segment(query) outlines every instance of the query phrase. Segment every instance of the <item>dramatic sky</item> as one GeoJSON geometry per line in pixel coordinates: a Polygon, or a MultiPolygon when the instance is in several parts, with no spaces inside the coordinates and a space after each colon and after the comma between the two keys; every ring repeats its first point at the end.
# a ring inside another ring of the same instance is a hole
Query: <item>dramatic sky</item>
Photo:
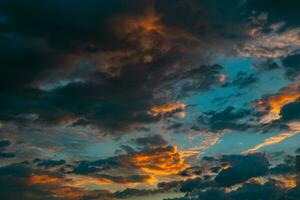
{"type": "Polygon", "coordinates": [[[295,0],[46,0],[0,0],[0,200],[224,200],[300,200],[300,112],[300,1],[295,0]]]}

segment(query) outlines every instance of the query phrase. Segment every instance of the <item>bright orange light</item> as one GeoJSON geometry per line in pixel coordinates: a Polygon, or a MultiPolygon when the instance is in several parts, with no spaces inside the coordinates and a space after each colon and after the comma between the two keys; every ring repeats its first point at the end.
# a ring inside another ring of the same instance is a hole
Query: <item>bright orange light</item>
{"type": "Polygon", "coordinates": [[[145,14],[141,16],[127,17],[128,18],[124,21],[127,23],[127,30],[131,31],[140,30],[142,29],[144,31],[149,32],[151,31],[162,32],[163,28],[163,27],[160,23],[160,18],[153,9],[149,9],[145,14]]]}
{"type": "Polygon", "coordinates": [[[223,171],[224,170],[229,169],[231,166],[229,163],[223,163],[221,166],[223,171]]]}
{"type": "Polygon", "coordinates": [[[153,14],[150,15],[142,18],[141,17],[138,21],[137,19],[137,24],[138,24],[146,31],[161,31],[162,27],[159,24],[160,17],[156,16],[153,14]]]}
{"type": "Polygon", "coordinates": [[[182,171],[189,167],[185,162],[184,158],[183,160],[183,155],[180,151],[179,153],[176,146],[167,146],[163,147],[159,147],[156,152],[155,150],[151,153],[138,153],[132,157],[132,161],[135,166],[139,168],[145,172],[156,175],[168,175],[177,174],[182,171]]]}
{"type": "Polygon", "coordinates": [[[46,184],[59,183],[63,181],[63,179],[62,178],[52,177],[51,177],[47,175],[42,175],[34,174],[29,178],[28,183],[29,184],[46,184]]]}
{"type": "Polygon", "coordinates": [[[300,84],[294,84],[290,86],[285,88],[284,88],[278,93],[271,96],[266,99],[264,99],[260,100],[255,103],[255,107],[256,107],[260,110],[269,112],[269,116],[265,117],[268,118],[265,120],[270,121],[281,118],[280,117],[280,112],[283,106],[287,104],[295,101],[300,98],[300,94],[299,90],[300,88],[300,84]]]}
{"type": "Polygon", "coordinates": [[[286,176],[288,177],[279,177],[281,178],[277,179],[277,181],[276,185],[281,188],[286,189],[291,189],[297,187],[297,180],[294,178],[290,176],[286,176]]]}
{"type": "Polygon", "coordinates": [[[183,103],[176,103],[172,104],[169,104],[161,106],[156,106],[150,109],[151,110],[147,113],[155,117],[158,116],[174,112],[175,111],[179,111],[181,112],[179,113],[184,112],[184,114],[179,114],[183,117],[185,116],[185,112],[184,111],[186,107],[187,106],[183,103]]]}

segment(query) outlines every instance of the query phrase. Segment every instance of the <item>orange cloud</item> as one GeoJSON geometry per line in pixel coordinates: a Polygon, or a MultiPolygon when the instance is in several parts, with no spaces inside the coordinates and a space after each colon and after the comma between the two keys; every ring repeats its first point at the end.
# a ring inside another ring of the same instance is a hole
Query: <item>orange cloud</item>
{"type": "Polygon", "coordinates": [[[223,163],[221,166],[223,171],[224,170],[231,168],[231,167],[230,163],[223,163]]]}
{"type": "Polygon", "coordinates": [[[246,182],[249,183],[254,183],[259,185],[263,185],[268,181],[264,178],[260,177],[255,177],[250,179],[246,182]]]}
{"type": "Polygon", "coordinates": [[[128,20],[128,22],[127,22],[129,26],[128,28],[129,30],[142,28],[145,31],[151,31],[162,32],[163,30],[163,26],[159,23],[160,19],[160,17],[156,15],[154,11],[148,11],[150,12],[145,15],[134,19],[133,18],[128,20]]]}
{"type": "Polygon", "coordinates": [[[65,198],[75,200],[79,199],[85,195],[85,194],[89,194],[88,193],[87,191],[81,191],[74,189],[76,188],[64,187],[59,187],[61,188],[56,188],[51,190],[51,193],[56,196],[65,198]]]}
{"type": "Polygon", "coordinates": [[[296,132],[286,132],[288,133],[283,133],[281,134],[267,139],[262,143],[256,146],[245,151],[244,153],[253,153],[264,147],[279,143],[280,142],[290,137],[291,137],[298,133],[296,132]]]}
{"type": "Polygon", "coordinates": [[[44,174],[38,175],[39,174],[34,174],[28,179],[28,183],[29,185],[40,184],[53,184],[60,183],[64,182],[64,179],[62,178],[55,177],[51,177],[48,175],[44,174]]]}
{"type": "Polygon", "coordinates": [[[156,183],[156,179],[155,177],[151,175],[147,175],[143,176],[143,179],[136,180],[132,179],[128,175],[124,175],[118,180],[113,180],[112,178],[106,177],[108,178],[103,177],[85,176],[76,176],[70,177],[70,181],[66,182],[65,186],[68,186],[80,188],[86,188],[86,186],[91,185],[118,185],[122,186],[131,187],[136,186],[140,184],[152,184],[156,183]]]}
{"type": "Polygon", "coordinates": [[[297,187],[297,180],[294,178],[290,176],[285,176],[287,177],[280,177],[276,178],[276,186],[284,189],[291,189],[297,187]]]}
{"type": "Polygon", "coordinates": [[[264,147],[276,144],[288,138],[292,137],[297,134],[300,133],[300,124],[295,122],[294,123],[290,123],[288,124],[291,130],[291,131],[284,133],[278,135],[273,137],[267,138],[263,143],[256,145],[256,146],[245,151],[243,153],[247,154],[249,153],[253,153],[259,150],[264,147]]]}
{"type": "Polygon", "coordinates": [[[138,153],[134,155],[133,154],[132,161],[133,165],[137,167],[143,171],[150,174],[157,175],[175,175],[189,167],[185,162],[183,158],[183,153],[178,151],[176,146],[162,146],[164,147],[160,147],[153,149],[153,151],[149,153],[138,153]]]}
{"type": "Polygon", "coordinates": [[[153,108],[149,109],[151,110],[147,113],[155,117],[163,115],[177,111],[181,111],[178,113],[181,113],[180,116],[183,117],[185,116],[185,112],[186,105],[183,103],[172,103],[174,104],[169,104],[161,106],[154,106],[153,108]]]}
{"type": "Polygon", "coordinates": [[[254,105],[257,108],[261,111],[268,112],[268,114],[265,118],[264,121],[268,122],[269,121],[275,120],[280,118],[280,112],[283,106],[287,104],[295,101],[299,99],[300,97],[300,93],[299,88],[300,90],[300,84],[296,83],[288,87],[286,87],[280,90],[279,93],[272,95],[267,98],[256,101],[254,105]]]}

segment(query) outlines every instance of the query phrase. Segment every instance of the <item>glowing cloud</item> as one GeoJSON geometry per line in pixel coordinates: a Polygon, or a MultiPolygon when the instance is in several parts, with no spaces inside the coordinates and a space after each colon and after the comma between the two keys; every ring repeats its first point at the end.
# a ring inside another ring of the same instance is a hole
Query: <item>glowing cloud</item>
{"type": "Polygon", "coordinates": [[[277,183],[276,181],[276,186],[284,189],[291,189],[297,187],[297,181],[294,177],[288,176],[285,177],[281,176],[279,177],[276,178],[277,183]]]}
{"type": "Polygon", "coordinates": [[[48,175],[44,174],[38,175],[40,174],[34,174],[28,179],[28,183],[29,185],[40,184],[55,184],[59,183],[64,182],[64,179],[62,178],[55,177],[51,177],[48,175]]]}
{"type": "Polygon", "coordinates": [[[222,170],[226,170],[230,168],[231,168],[231,167],[230,163],[224,163],[221,165],[222,169],[222,170]]]}
{"type": "Polygon", "coordinates": [[[155,175],[172,175],[177,174],[190,166],[185,163],[185,161],[183,158],[183,153],[178,151],[176,146],[163,146],[165,147],[161,147],[154,149],[153,150],[153,151],[149,153],[138,153],[131,158],[132,159],[132,163],[138,168],[147,173],[155,175]]]}
{"type": "Polygon", "coordinates": [[[254,147],[247,150],[243,152],[244,154],[253,153],[259,150],[264,147],[276,144],[288,138],[292,137],[297,134],[300,133],[300,124],[295,122],[294,123],[290,123],[289,126],[291,129],[291,131],[289,132],[283,133],[273,137],[267,138],[263,143],[259,144],[254,147]]]}
{"type": "Polygon", "coordinates": [[[113,180],[112,178],[108,177],[103,177],[85,176],[77,175],[75,176],[73,175],[68,177],[68,181],[65,181],[64,186],[70,187],[74,187],[78,188],[85,189],[90,185],[102,186],[105,185],[116,185],[128,187],[134,187],[140,184],[153,184],[157,181],[155,177],[151,175],[147,175],[143,176],[143,179],[137,180],[133,180],[128,176],[123,176],[118,180],[113,180]]]}
{"type": "Polygon", "coordinates": [[[264,117],[263,121],[267,122],[281,118],[280,117],[280,112],[283,106],[287,104],[295,101],[300,98],[300,93],[299,88],[300,90],[300,84],[298,83],[285,88],[281,89],[279,93],[272,95],[265,99],[258,100],[254,105],[256,107],[261,111],[268,112],[268,114],[264,117]]]}
{"type": "Polygon", "coordinates": [[[160,116],[174,112],[179,111],[181,117],[184,117],[185,115],[185,111],[186,105],[183,103],[176,103],[172,104],[169,104],[161,106],[156,106],[150,109],[151,110],[147,113],[155,117],[160,116]]]}

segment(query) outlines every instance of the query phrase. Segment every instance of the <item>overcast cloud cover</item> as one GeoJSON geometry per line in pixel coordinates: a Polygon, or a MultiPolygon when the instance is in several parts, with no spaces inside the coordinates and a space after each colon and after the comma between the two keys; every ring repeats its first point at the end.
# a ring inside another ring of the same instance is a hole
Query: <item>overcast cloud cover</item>
{"type": "Polygon", "coordinates": [[[7,200],[21,199],[77,200],[143,199],[194,200],[299,200],[300,194],[300,105],[300,2],[293,0],[91,0],[84,1],[63,0],[0,0],[0,199],[7,200]]]}

